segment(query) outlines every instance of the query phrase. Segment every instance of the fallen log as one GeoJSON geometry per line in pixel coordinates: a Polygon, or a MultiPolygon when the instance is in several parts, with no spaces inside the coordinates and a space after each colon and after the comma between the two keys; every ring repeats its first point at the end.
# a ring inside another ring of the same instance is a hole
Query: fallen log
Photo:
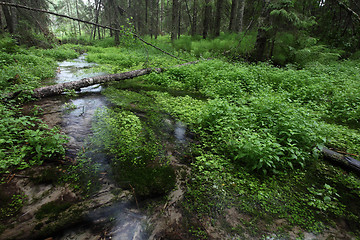
{"type": "MultiPolygon", "coordinates": [[[[76,81],[61,83],[54,85],[46,86],[38,88],[33,90],[32,96],[36,98],[41,98],[58,95],[64,92],[71,90],[77,90],[81,88],[90,86],[92,85],[104,83],[112,81],[117,81],[129,79],[141,76],[148,74],[152,72],[157,72],[159,73],[167,70],[163,68],[147,68],[143,69],[135,70],[116,74],[112,74],[86,78],[76,81]]],[[[174,66],[174,67],[178,67],[197,63],[198,61],[190,62],[174,66]]]]}
{"type": "Polygon", "coordinates": [[[340,165],[350,170],[351,170],[357,174],[360,175],[360,161],[353,158],[339,153],[329,149],[325,147],[323,147],[321,151],[325,159],[340,165]]]}
{"type": "Polygon", "coordinates": [[[77,81],[66,82],[34,89],[32,96],[36,98],[42,98],[61,94],[63,92],[75,89],[75,90],[93,85],[98,84],[114,81],[129,79],[141,76],[151,73],[153,71],[160,72],[164,71],[159,68],[152,69],[154,68],[147,68],[145,69],[136,70],[117,74],[112,74],[106,75],[87,78],[82,79],[77,81]]]}

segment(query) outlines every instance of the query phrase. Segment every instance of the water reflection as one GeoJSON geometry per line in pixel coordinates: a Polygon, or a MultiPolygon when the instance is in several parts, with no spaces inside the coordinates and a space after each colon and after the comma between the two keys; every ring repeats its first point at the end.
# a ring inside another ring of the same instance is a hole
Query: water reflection
{"type": "MultiPolygon", "coordinates": [[[[106,207],[101,207],[90,212],[85,221],[89,227],[78,227],[70,230],[63,235],[60,239],[98,239],[105,236],[115,239],[148,239],[145,230],[146,217],[127,201],[122,202],[118,202],[106,207]],[[101,228],[97,231],[91,231],[96,226],[101,228]]],[[[77,97],[70,100],[67,104],[62,106],[64,110],[61,127],[63,132],[69,136],[69,142],[67,146],[67,155],[74,158],[78,152],[86,149],[84,146],[88,137],[92,134],[91,130],[92,122],[97,109],[105,107],[109,104],[103,95],[98,94],[102,89],[100,85],[95,85],[81,89],[81,94],[77,97]]],[[[83,78],[105,74],[103,73],[93,73],[89,70],[97,64],[85,62],[86,55],[84,54],[72,61],[66,61],[59,64],[58,72],[55,81],[58,83],[79,80],[83,78]]],[[[91,149],[87,154],[95,163],[100,165],[100,169],[106,173],[109,169],[109,161],[104,153],[96,153],[95,149],[91,149]]],[[[107,183],[113,185],[106,175],[101,181],[104,190],[108,188],[107,183]]]]}

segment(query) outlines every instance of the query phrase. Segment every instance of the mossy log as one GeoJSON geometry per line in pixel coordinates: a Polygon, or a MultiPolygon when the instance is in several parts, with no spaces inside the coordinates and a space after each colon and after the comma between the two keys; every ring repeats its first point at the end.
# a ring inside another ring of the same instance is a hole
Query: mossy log
{"type": "Polygon", "coordinates": [[[340,165],[354,172],[359,175],[360,175],[360,161],[353,158],[339,153],[329,149],[325,147],[322,148],[322,153],[325,159],[340,165]]]}

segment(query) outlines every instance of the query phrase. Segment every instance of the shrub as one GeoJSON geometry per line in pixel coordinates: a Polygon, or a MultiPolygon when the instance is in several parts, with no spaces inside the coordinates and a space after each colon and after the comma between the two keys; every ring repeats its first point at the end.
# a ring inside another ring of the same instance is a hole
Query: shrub
{"type": "Polygon", "coordinates": [[[313,116],[305,109],[298,106],[293,106],[280,95],[273,94],[263,94],[249,99],[247,104],[238,106],[232,104],[225,100],[217,99],[210,101],[201,119],[201,131],[205,131],[206,143],[217,152],[221,153],[238,162],[246,163],[252,170],[271,171],[275,172],[285,168],[299,166],[304,167],[306,163],[313,159],[312,152],[314,145],[324,143],[317,132],[318,124],[313,116]]]}

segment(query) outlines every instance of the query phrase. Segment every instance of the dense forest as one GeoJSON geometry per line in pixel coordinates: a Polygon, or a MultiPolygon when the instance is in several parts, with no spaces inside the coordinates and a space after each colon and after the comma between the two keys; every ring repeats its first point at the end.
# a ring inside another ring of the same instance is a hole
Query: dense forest
{"type": "Polygon", "coordinates": [[[0,239],[360,239],[360,161],[360,87],[360,3],[355,0],[67,0],[2,0],[0,7],[0,239]]]}

